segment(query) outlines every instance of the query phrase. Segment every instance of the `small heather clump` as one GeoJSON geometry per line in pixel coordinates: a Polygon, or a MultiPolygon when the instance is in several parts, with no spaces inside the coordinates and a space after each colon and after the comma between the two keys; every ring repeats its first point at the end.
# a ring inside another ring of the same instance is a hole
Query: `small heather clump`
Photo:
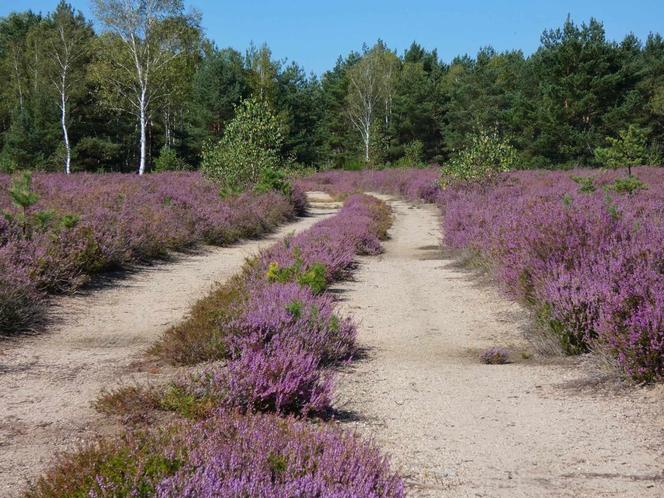
{"type": "Polygon", "coordinates": [[[225,391],[224,404],[252,411],[272,412],[305,416],[322,413],[330,408],[332,387],[331,376],[321,370],[318,355],[303,350],[295,341],[277,339],[262,347],[247,347],[240,352],[238,358],[230,361],[226,368],[217,372],[214,378],[220,389],[225,391]]]}
{"type": "Polygon", "coordinates": [[[292,418],[281,418],[265,415],[242,415],[223,412],[195,428],[187,439],[191,449],[181,467],[174,475],[163,480],[157,487],[157,496],[191,498],[204,496],[235,497],[249,496],[279,498],[337,497],[395,498],[404,496],[403,481],[390,470],[388,463],[376,448],[352,434],[329,427],[315,427],[292,418]]]}
{"type": "Polygon", "coordinates": [[[240,348],[255,348],[268,344],[277,339],[287,339],[304,351],[315,355],[323,365],[346,360],[350,358],[355,350],[356,329],[351,320],[339,318],[334,312],[334,301],[330,295],[316,295],[308,287],[293,283],[276,283],[266,286],[260,286],[253,291],[245,305],[246,310],[233,324],[237,335],[234,340],[240,348]]]}
{"type": "Polygon", "coordinates": [[[509,351],[504,348],[500,347],[492,347],[480,353],[480,359],[482,363],[494,365],[499,364],[505,364],[509,362],[509,351]]]}

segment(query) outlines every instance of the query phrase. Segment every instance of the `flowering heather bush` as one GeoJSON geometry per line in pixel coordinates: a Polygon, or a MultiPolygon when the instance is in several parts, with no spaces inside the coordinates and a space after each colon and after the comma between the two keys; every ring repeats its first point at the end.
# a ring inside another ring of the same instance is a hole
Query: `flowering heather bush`
{"type": "Polygon", "coordinates": [[[221,413],[216,417],[196,427],[187,439],[193,447],[180,470],[173,476],[165,479],[157,487],[157,497],[199,497],[203,496],[293,498],[326,497],[344,498],[361,497],[387,498],[404,496],[403,483],[390,469],[389,465],[376,448],[353,435],[328,427],[315,427],[290,418],[282,419],[267,415],[240,416],[221,413]]]}
{"type": "Polygon", "coordinates": [[[560,172],[528,171],[505,174],[494,186],[460,186],[442,191],[437,185],[436,170],[396,170],[353,172],[334,171],[317,174],[299,181],[299,185],[311,190],[324,190],[334,195],[342,195],[366,189],[437,203],[444,214],[443,230],[445,243],[452,248],[477,255],[494,267],[497,277],[513,296],[534,306],[570,353],[584,352],[597,344],[608,346],[628,374],[641,381],[664,378],[664,170],[656,168],[634,168],[635,176],[646,185],[647,189],[621,189],[621,172],[560,172]]]}
{"type": "Polygon", "coordinates": [[[389,210],[381,201],[368,196],[359,195],[349,197],[342,208],[336,216],[320,222],[310,229],[286,240],[262,253],[254,270],[260,277],[275,269],[299,267],[299,273],[307,272],[317,265],[324,267],[326,281],[330,282],[342,277],[352,264],[356,254],[376,255],[383,251],[379,240],[383,234],[382,225],[389,223],[390,215],[389,210]]]}
{"type": "Polygon", "coordinates": [[[8,216],[0,222],[0,277],[7,282],[0,291],[0,331],[7,333],[31,326],[38,315],[40,298],[46,293],[68,291],[78,286],[93,274],[103,270],[162,257],[170,250],[179,250],[201,242],[221,245],[231,243],[241,238],[259,236],[303,209],[303,195],[296,188],[291,201],[276,193],[257,195],[247,193],[222,201],[216,187],[196,173],[164,173],[140,177],[120,174],[103,175],[81,174],[74,175],[48,174],[34,174],[33,187],[39,198],[38,202],[28,208],[26,214],[42,220],[27,233],[19,222],[21,213],[12,205],[8,192],[11,179],[7,176],[0,176],[0,207],[8,216]]]}
{"type": "Polygon", "coordinates": [[[304,351],[316,355],[321,364],[325,365],[349,359],[355,350],[356,329],[351,320],[339,318],[334,312],[334,305],[332,297],[328,295],[316,295],[307,287],[293,283],[260,286],[254,291],[245,305],[246,310],[233,324],[238,336],[234,339],[236,350],[262,347],[275,340],[287,338],[304,351]]]}
{"type": "Polygon", "coordinates": [[[128,433],[113,441],[104,441],[60,458],[57,466],[53,468],[23,495],[27,498],[43,498],[82,497],[101,498],[130,497],[141,498],[228,497],[349,498],[353,497],[399,498],[404,496],[403,484],[376,447],[354,435],[329,426],[316,426],[293,419],[264,414],[258,415],[242,414],[230,411],[221,411],[207,420],[196,424],[180,423],[163,430],[144,433],[128,433]]]}
{"type": "MultiPolygon", "coordinates": [[[[529,301],[537,306],[542,315],[559,334],[563,345],[571,352],[585,351],[597,342],[610,348],[628,374],[639,380],[654,380],[664,375],[664,172],[653,168],[638,168],[635,173],[649,188],[632,195],[619,194],[600,188],[593,192],[582,192],[567,173],[522,172],[510,174],[497,186],[489,190],[478,188],[445,192],[441,199],[446,213],[444,225],[445,239],[451,247],[470,250],[481,254],[495,265],[498,276],[515,297],[529,301]]],[[[610,184],[616,178],[614,173],[598,175],[595,182],[600,187],[610,184]]]]}
{"type": "Polygon", "coordinates": [[[318,355],[305,351],[297,342],[284,339],[277,339],[263,347],[247,347],[241,351],[237,358],[229,362],[228,366],[215,374],[215,379],[220,389],[225,389],[227,395],[222,403],[251,411],[276,412],[282,414],[294,414],[304,416],[321,413],[330,408],[332,385],[331,377],[320,369],[318,355]]]}

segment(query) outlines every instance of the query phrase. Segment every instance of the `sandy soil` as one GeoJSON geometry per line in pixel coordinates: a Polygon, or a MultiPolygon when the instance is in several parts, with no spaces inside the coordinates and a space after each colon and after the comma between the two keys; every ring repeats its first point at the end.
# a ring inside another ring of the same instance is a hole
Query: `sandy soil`
{"type": "Polygon", "coordinates": [[[66,450],[91,437],[104,425],[90,404],[103,388],[160,375],[160,371],[136,372],[135,365],[145,351],[166,328],[182,319],[195,301],[207,294],[215,282],[222,281],[237,272],[246,258],[290,233],[304,230],[334,211],[336,204],[320,204],[328,199],[325,194],[315,193],[311,199],[318,204],[311,210],[311,215],[283,227],[266,239],[249,241],[225,248],[208,247],[193,255],[176,255],[172,262],[141,268],[122,278],[111,280],[107,285],[75,296],[56,299],[52,307],[54,324],[43,335],[0,342],[0,496],[4,498],[17,494],[27,480],[36,477],[52,459],[56,452],[66,450]]]}
{"type": "Polygon", "coordinates": [[[439,220],[434,206],[414,207],[394,200],[396,219],[383,257],[364,259],[355,281],[338,286],[345,309],[360,321],[360,340],[368,349],[368,354],[341,378],[339,403],[346,411],[345,424],[373,438],[390,453],[396,466],[405,475],[411,496],[496,496],[523,497],[556,496],[664,496],[662,386],[647,388],[584,384],[591,372],[577,360],[522,358],[529,348],[522,335],[529,324],[525,312],[466,270],[445,258],[439,247],[439,220]],[[514,353],[512,365],[484,365],[477,360],[480,351],[496,345],[509,347],[514,353]]]}

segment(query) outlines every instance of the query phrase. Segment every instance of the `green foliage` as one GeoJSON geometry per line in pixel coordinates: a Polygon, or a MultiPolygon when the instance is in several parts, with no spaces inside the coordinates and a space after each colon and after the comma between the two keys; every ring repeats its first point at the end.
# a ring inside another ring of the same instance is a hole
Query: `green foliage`
{"type": "Polygon", "coordinates": [[[564,353],[570,355],[575,355],[583,353],[587,351],[587,343],[582,334],[567,329],[561,321],[553,317],[552,309],[549,304],[544,304],[539,307],[536,314],[537,321],[543,328],[551,333],[558,341],[564,353]]]}
{"type": "Polygon", "coordinates": [[[363,160],[355,158],[344,163],[343,165],[343,169],[349,171],[360,171],[366,168],[366,164],[363,160]]]}
{"type": "Polygon", "coordinates": [[[616,179],[613,183],[605,186],[606,190],[610,190],[622,194],[627,194],[632,195],[638,191],[647,189],[647,185],[637,178],[633,176],[628,176],[628,177],[616,179]]]}
{"type": "Polygon", "coordinates": [[[18,165],[16,161],[8,154],[4,153],[0,153],[0,173],[4,173],[11,174],[15,173],[18,169],[18,165]]]}
{"type": "Polygon", "coordinates": [[[286,196],[290,196],[293,190],[292,184],[287,174],[280,170],[275,170],[271,168],[266,168],[261,174],[255,189],[258,192],[265,192],[274,191],[279,192],[286,196]]]}
{"type": "Polygon", "coordinates": [[[286,306],[286,310],[294,317],[292,318],[298,319],[301,315],[303,303],[302,302],[298,300],[294,300],[286,306]]]}
{"type": "Polygon", "coordinates": [[[645,131],[639,128],[632,124],[628,128],[620,131],[618,138],[608,137],[609,147],[599,147],[595,149],[595,157],[598,163],[606,167],[615,168],[627,167],[629,176],[631,176],[631,166],[645,165],[649,163],[654,159],[647,146],[647,136],[645,131]]]}
{"type": "Polygon", "coordinates": [[[277,171],[281,161],[280,151],[283,143],[282,126],[268,104],[263,101],[251,98],[246,100],[236,108],[236,115],[228,125],[221,141],[204,149],[201,167],[204,173],[219,184],[225,190],[236,190],[254,187],[267,170],[277,171]]]}
{"type": "Polygon", "coordinates": [[[484,182],[492,180],[499,173],[509,171],[517,166],[517,153],[507,140],[500,138],[496,132],[488,132],[480,129],[471,139],[469,146],[455,155],[443,169],[441,184],[445,186],[458,182],[484,182]]]}
{"type": "Polygon", "coordinates": [[[424,156],[424,145],[422,141],[418,140],[414,140],[404,145],[404,155],[397,163],[398,166],[411,167],[422,167],[426,164],[423,160],[424,156]]]}
{"type": "Polygon", "coordinates": [[[326,269],[325,265],[321,263],[315,263],[306,271],[297,276],[297,281],[299,284],[309,286],[314,293],[320,293],[324,291],[327,286],[326,269]]]}
{"type": "Polygon", "coordinates": [[[184,418],[196,420],[204,417],[211,409],[216,401],[206,396],[202,397],[198,397],[181,386],[174,384],[170,384],[164,391],[158,402],[160,410],[176,412],[184,418]]]}
{"type": "Polygon", "coordinates": [[[15,177],[9,189],[9,192],[12,203],[24,213],[30,207],[38,202],[39,198],[38,194],[32,190],[32,173],[28,171],[24,171],[15,177]]]}
{"type": "Polygon", "coordinates": [[[266,275],[267,280],[271,282],[287,283],[288,282],[296,282],[302,285],[309,286],[314,293],[320,293],[324,291],[327,286],[326,268],[324,264],[320,263],[314,263],[306,272],[303,268],[303,262],[296,250],[296,256],[295,261],[291,266],[285,267],[280,267],[277,262],[270,263],[266,275]]]}
{"type": "MultiPolygon", "coordinates": [[[[95,34],[92,21],[62,1],[47,15],[30,12],[11,13],[0,19],[0,72],[6,80],[0,91],[0,171],[11,173],[19,168],[59,170],[65,156],[58,85],[59,59],[65,54],[59,27],[63,27],[72,55],[65,103],[74,170],[82,171],[133,171],[139,155],[137,145],[138,104],[141,82],[133,69],[136,63],[151,70],[147,89],[148,160],[159,170],[180,168],[180,163],[198,167],[202,157],[214,162],[274,163],[274,155],[259,147],[230,140],[225,155],[216,150],[242,102],[253,97],[266,104],[281,126],[281,142],[272,146],[278,158],[290,157],[309,167],[359,168],[358,157],[367,166],[443,163],[472,147],[478,129],[495,130],[517,150],[520,167],[572,167],[597,164],[627,166],[653,162],[664,153],[664,37],[653,33],[643,42],[630,35],[619,41],[608,40],[602,23],[594,19],[578,25],[568,18],[558,28],[546,30],[535,53],[527,57],[519,50],[500,52],[488,46],[473,55],[457,57],[445,65],[436,53],[414,43],[401,55],[390,49],[381,41],[345,55],[318,78],[296,64],[277,61],[268,46],[252,47],[246,52],[229,48],[219,49],[203,37],[197,16],[186,14],[181,0],[160,0],[130,16],[122,15],[127,4],[116,0],[95,0],[96,26],[109,28],[95,34]],[[136,40],[136,61],[125,38],[136,40]]],[[[231,175],[228,192],[244,188],[245,182],[231,175]]]]}
{"type": "Polygon", "coordinates": [[[586,193],[591,193],[595,191],[596,187],[594,184],[593,178],[589,177],[577,176],[572,176],[571,179],[580,186],[579,192],[586,193]]]}
{"type": "Polygon", "coordinates": [[[182,465],[185,460],[184,445],[178,446],[172,454],[165,457],[163,447],[167,444],[172,444],[177,435],[178,427],[158,432],[138,431],[128,431],[116,440],[104,439],[85,446],[79,451],[60,456],[59,466],[30,486],[29,490],[23,494],[27,497],[52,498],[60,497],[75,498],[86,498],[90,496],[104,496],[123,497],[127,496],[144,497],[155,496],[157,484],[168,476],[173,475],[182,465]]]}
{"type": "Polygon", "coordinates": [[[108,165],[117,164],[123,156],[123,148],[122,144],[116,143],[107,138],[95,137],[83,137],[74,148],[74,154],[77,159],[76,163],[85,170],[92,171],[104,170],[108,165]]]}
{"type": "Polygon", "coordinates": [[[154,166],[155,172],[172,171],[187,170],[187,166],[178,156],[176,150],[171,147],[164,145],[160,151],[159,156],[155,159],[154,166]]]}
{"type": "Polygon", "coordinates": [[[286,455],[282,455],[270,453],[267,459],[271,472],[275,475],[283,474],[287,470],[288,466],[288,459],[286,455]]]}

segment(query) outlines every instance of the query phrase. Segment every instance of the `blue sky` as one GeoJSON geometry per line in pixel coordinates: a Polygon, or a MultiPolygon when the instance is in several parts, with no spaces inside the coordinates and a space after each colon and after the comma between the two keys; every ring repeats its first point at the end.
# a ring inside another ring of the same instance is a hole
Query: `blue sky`
{"type": "MultiPolygon", "coordinates": [[[[199,9],[203,15],[203,24],[207,35],[221,47],[231,46],[243,51],[252,40],[257,44],[267,42],[276,57],[297,61],[308,71],[319,73],[331,67],[338,56],[361,48],[363,42],[371,43],[380,38],[401,53],[414,39],[427,48],[437,48],[442,59],[448,61],[457,54],[475,54],[480,47],[491,45],[499,50],[518,48],[529,54],[537,47],[543,29],[560,26],[569,12],[577,23],[593,16],[604,22],[609,39],[621,39],[631,31],[643,40],[651,32],[664,33],[664,0],[512,0],[500,1],[478,0],[381,0],[335,0],[324,2],[313,0],[265,0],[261,1],[201,0],[186,0],[187,5],[199,9]]],[[[18,0],[1,2],[0,17],[13,10],[31,9],[44,12],[53,9],[58,0],[18,0]]],[[[69,0],[73,5],[90,14],[90,0],[69,0]]]]}

